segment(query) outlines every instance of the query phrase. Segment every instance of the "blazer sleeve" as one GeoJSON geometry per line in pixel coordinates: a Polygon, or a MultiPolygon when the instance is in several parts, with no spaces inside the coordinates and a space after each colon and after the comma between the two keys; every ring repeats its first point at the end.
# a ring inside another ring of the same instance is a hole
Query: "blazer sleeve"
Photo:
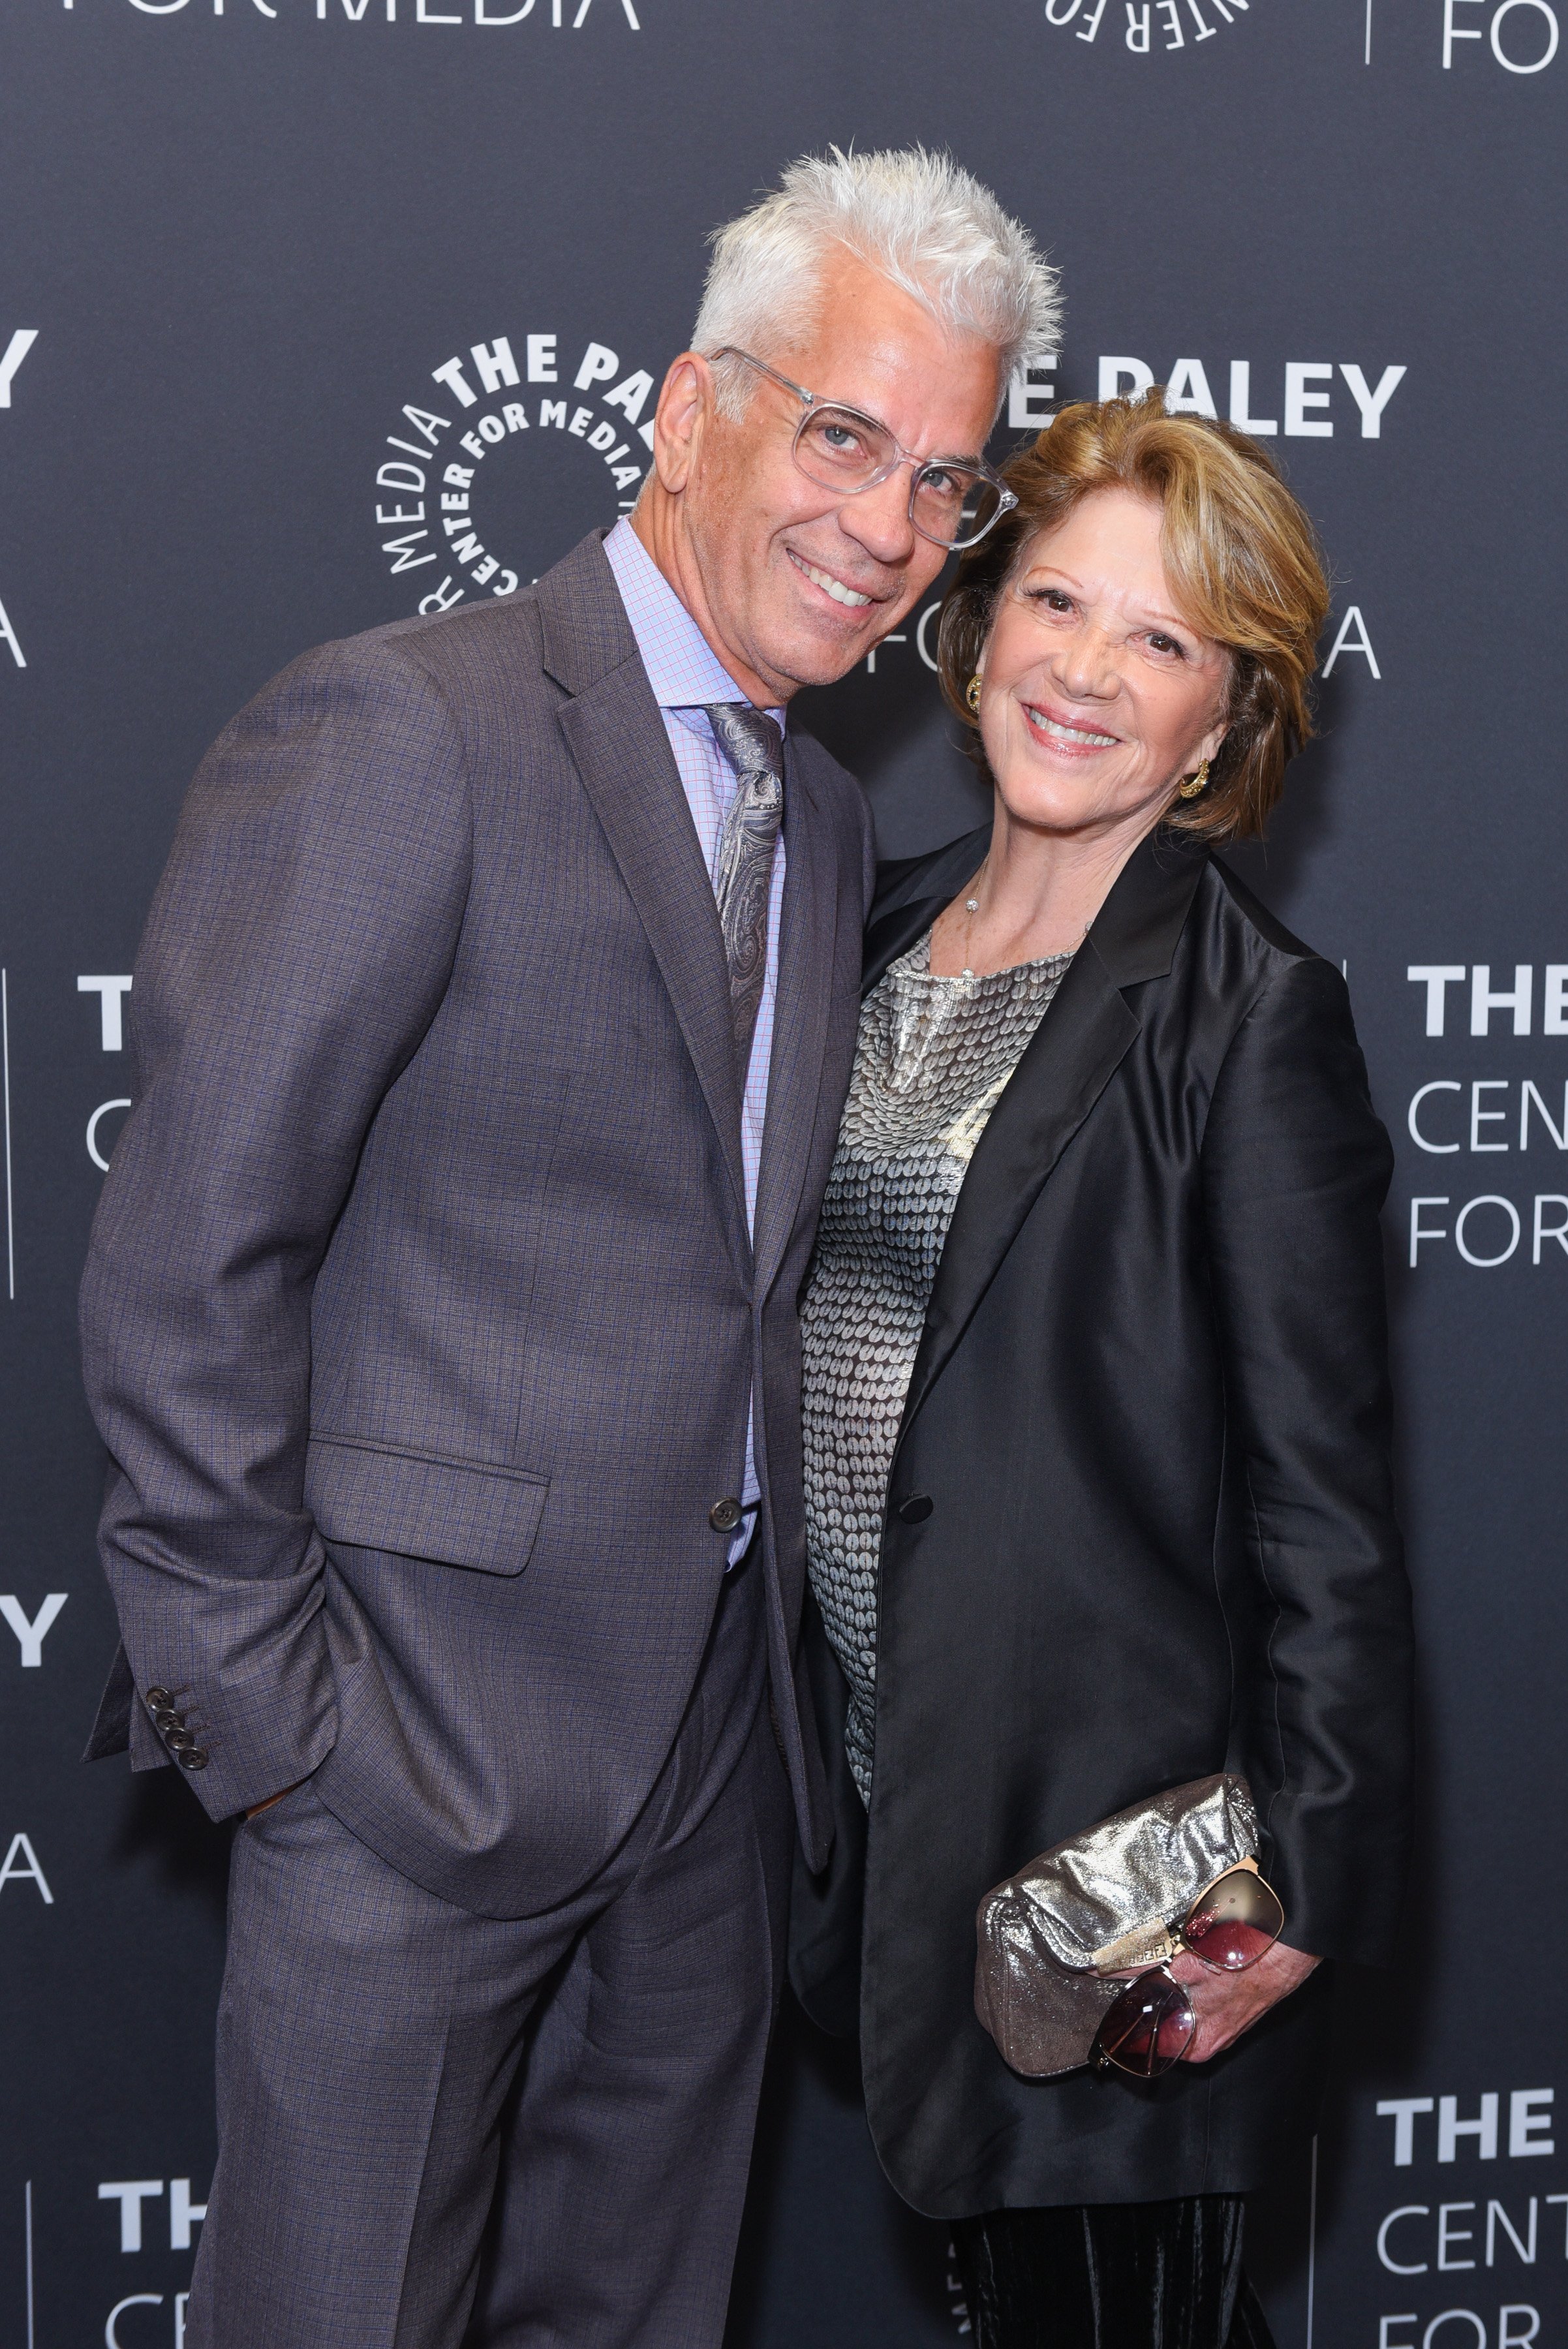
{"type": "Polygon", "coordinates": [[[1285,1908],[1287,1942],[1312,1954],[1374,1964],[1391,1961],[1410,1833],[1413,1704],[1411,1604],[1393,1505],[1386,1299],[1379,1216],[1392,1172],[1392,1147],[1373,1109],[1343,978],[1327,962],[1308,957],[1282,964],[1231,1044],[1213,1093],[1202,1151],[1210,1270],[1227,1384],[1228,1447],[1269,1630],[1262,1712],[1280,1776],[1264,1807],[1271,1877],[1285,1908]]]}
{"type": "Polygon", "coordinates": [[[80,1303],[88,1398],[112,1461],[99,1539],[136,1692],[130,1744],[140,1767],[166,1758],[140,1704],[151,1686],[168,1688],[208,1760],[191,1783],[213,1818],[231,1814],[312,1773],[336,1738],[335,1679],[321,1612],[324,1547],[303,1503],[313,1286],[371,1120],[438,1009],[452,968],[470,874],[471,830],[462,744],[441,697],[409,650],[385,638],[326,647],[286,670],[223,733],[197,772],[133,973],[130,1037],[133,1104],[118,1140],[92,1236],[80,1303]]]}

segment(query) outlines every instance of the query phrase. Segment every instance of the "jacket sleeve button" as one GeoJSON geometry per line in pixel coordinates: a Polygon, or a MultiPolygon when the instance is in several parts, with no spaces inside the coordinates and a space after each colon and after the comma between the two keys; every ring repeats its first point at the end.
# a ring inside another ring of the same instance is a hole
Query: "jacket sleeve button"
{"type": "Polygon", "coordinates": [[[904,1524],[914,1525],[923,1522],[932,1515],[934,1504],[928,1495],[915,1493],[897,1504],[897,1515],[904,1524]]]}
{"type": "Polygon", "coordinates": [[[188,1771],[198,1771],[207,1766],[209,1757],[204,1749],[195,1746],[177,1752],[176,1758],[180,1766],[188,1771]]]}
{"type": "Polygon", "coordinates": [[[711,1527],[718,1532],[732,1532],[739,1524],[742,1515],[742,1506],[736,1498],[729,1496],[715,1502],[709,1513],[709,1521],[711,1527]]]}
{"type": "Polygon", "coordinates": [[[145,1693],[145,1702],[150,1708],[156,1711],[169,1707],[172,1702],[171,1692],[160,1686],[156,1686],[148,1689],[145,1693]]]}

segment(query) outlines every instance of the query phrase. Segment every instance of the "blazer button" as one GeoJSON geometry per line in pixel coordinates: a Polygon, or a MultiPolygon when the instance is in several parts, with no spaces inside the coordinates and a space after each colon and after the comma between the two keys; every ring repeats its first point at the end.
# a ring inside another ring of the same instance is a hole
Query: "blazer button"
{"type": "Polygon", "coordinates": [[[718,1532],[731,1532],[740,1524],[742,1514],[742,1506],[736,1498],[731,1496],[721,1499],[712,1506],[709,1513],[709,1521],[711,1527],[718,1532]]]}
{"type": "Polygon", "coordinates": [[[160,1733],[166,1735],[171,1731],[183,1729],[185,1725],[184,1715],[169,1708],[160,1708],[153,1714],[154,1723],[160,1733]]]}
{"type": "Polygon", "coordinates": [[[165,1743],[173,1753],[178,1754],[197,1750],[197,1741],[192,1733],[182,1724],[165,1733],[165,1743]]]}
{"type": "Polygon", "coordinates": [[[173,1702],[171,1692],[160,1686],[150,1688],[145,1693],[145,1701],[149,1707],[155,1711],[167,1708],[173,1702]]]}
{"type": "Polygon", "coordinates": [[[196,1745],[176,1753],[176,1759],[180,1766],[188,1771],[198,1771],[207,1766],[209,1757],[204,1750],[196,1745]]]}
{"type": "Polygon", "coordinates": [[[897,1514],[903,1522],[909,1525],[919,1524],[931,1516],[934,1505],[929,1496],[922,1494],[910,1495],[897,1505],[897,1514]]]}

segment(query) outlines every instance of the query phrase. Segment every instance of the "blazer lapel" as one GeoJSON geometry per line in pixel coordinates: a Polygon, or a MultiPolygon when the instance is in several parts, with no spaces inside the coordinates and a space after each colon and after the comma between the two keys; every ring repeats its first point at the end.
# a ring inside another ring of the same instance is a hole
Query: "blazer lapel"
{"type": "Polygon", "coordinates": [[[545,667],[573,696],[558,710],[559,724],[655,955],[723,1150],[744,1235],[744,1185],[740,1140],[740,1084],[732,1030],[727,965],[713,891],[660,712],[652,696],[615,583],[597,536],[580,546],[538,585],[545,667]]]}
{"type": "Polygon", "coordinates": [[[874,918],[867,926],[864,942],[861,1000],[866,1000],[892,963],[909,951],[952,898],[950,892],[909,900],[874,918]]]}
{"type": "Polygon", "coordinates": [[[1140,1028],[1088,940],[1081,948],[986,1124],[962,1185],[942,1252],[906,1402],[902,1427],[907,1428],[951,1353],[1059,1157],[1091,1110],[1140,1028]]]}
{"type": "Polygon", "coordinates": [[[989,846],[992,826],[988,823],[924,857],[879,869],[877,888],[868,915],[864,946],[862,999],[872,990],[892,962],[908,951],[978,869],[989,846]]]}
{"type": "Polygon", "coordinates": [[[837,889],[823,816],[803,770],[803,763],[786,734],[786,774],[784,829],[786,865],[781,921],[774,1033],[755,1223],[756,1296],[763,1298],[789,1244],[809,1158],[821,1093],[823,1057],[834,974],[837,889]]]}
{"type": "Polygon", "coordinates": [[[962,1185],[940,1263],[906,1402],[899,1440],[941,1371],[1064,1151],[1092,1111],[1142,1025],[1121,989],[1166,974],[1207,858],[1205,851],[1158,838],[1141,843],[1122,871],[985,1126],[962,1185]]]}

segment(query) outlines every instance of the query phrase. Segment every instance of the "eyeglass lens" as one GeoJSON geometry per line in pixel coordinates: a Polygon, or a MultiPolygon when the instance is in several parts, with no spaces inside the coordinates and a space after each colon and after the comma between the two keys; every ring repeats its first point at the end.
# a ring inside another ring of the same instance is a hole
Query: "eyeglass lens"
{"type": "Polygon", "coordinates": [[[1153,2077],[1166,2071],[1182,2056],[1196,2029],[1196,2016],[1184,1988],[1160,1968],[1137,1979],[1107,2012],[1097,2036],[1098,2050],[1108,2062],[1138,2077],[1153,2077]]]}
{"type": "MultiPolygon", "coordinates": [[[[795,460],[809,479],[850,496],[886,477],[898,460],[898,449],[891,435],[873,421],[847,409],[819,405],[803,418],[795,440],[795,460]]],[[[982,537],[996,516],[1000,496],[995,485],[976,471],[960,466],[931,464],[916,474],[909,517],[921,535],[939,544],[961,548],[982,537]]]]}
{"type": "Polygon", "coordinates": [[[1181,1938],[1187,1948],[1209,1964],[1226,1971],[1240,1971],[1258,1961],[1278,1939],[1283,1928],[1283,1909],[1269,1884],[1250,1869],[1235,1868],[1202,1894],[1184,1922],[1181,1938]]]}

